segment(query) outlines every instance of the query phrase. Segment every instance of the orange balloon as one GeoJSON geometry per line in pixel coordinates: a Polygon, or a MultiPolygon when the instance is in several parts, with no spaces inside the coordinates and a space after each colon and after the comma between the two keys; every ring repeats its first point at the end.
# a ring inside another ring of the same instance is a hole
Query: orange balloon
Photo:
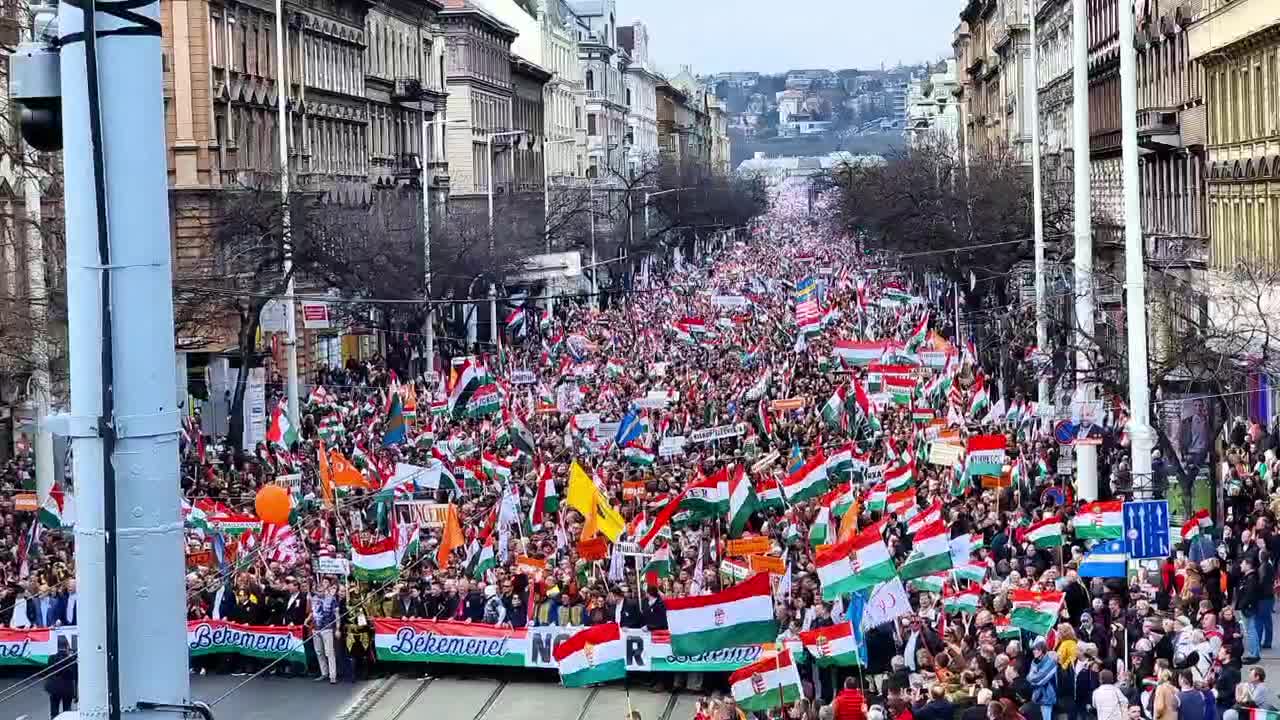
{"type": "Polygon", "coordinates": [[[258,516],[264,523],[284,523],[288,522],[291,506],[291,502],[288,492],[281,486],[268,484],[262,487],[258,492],[255,499],[255,508],[258,516]]]}

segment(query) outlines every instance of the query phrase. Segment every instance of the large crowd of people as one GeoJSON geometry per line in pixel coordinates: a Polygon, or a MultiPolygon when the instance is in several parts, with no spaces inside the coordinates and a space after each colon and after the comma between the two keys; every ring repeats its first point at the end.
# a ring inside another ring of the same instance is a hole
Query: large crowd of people
{"type": "MultiPolygon", "coordinates": [[[[1034,388],[1008,387],[995,412],[973,401],[985,382],[978,358],[939,303],[948,297],[807,217],[783,195],[743,240],[716,249],[703,263],[680,263],[654,273],[604,309],[570,298],[526,312],[497,347],[473,355],[499,392],[497,411],[474,417],[448,412],[450,358],[438,375],[410,375],[374,358],[312,377],[296,439],[238,454],[219,439],[188,431],[182,446],[182,495],[190,513],[251,515],[259,488],[296,474],[292,520],[271,532],[223,533],[189,522],[188,618],[308,627],[309,675],[330,682],[404,669],[377,662],[371,620],[381,617],[443,619],[513,627],[617,622],[625,628],[667,629],[666,599],[714,593],[744,578],[725,546],[735,537],[762,537],[785,567],[775,586],[776,619],[783,641],[849,619],[852,597],[825,598],[815,560],[818,549],[883,520],[882,535],[898,567],[911,555],[915,530],[909,519],[938,506],[951,539],[971,539],[936,585],[908,582],[909,613],[864,631],[861,665],[827,666],[798,654],[805,697],[770,716],[793,718],[963,720],[1069,717],[1206,720],[1274,706],[1262,669],[1249,667],[1271,643],[1280,535],[1273,503],[1274,435],[1255,425],[1223,432],[1213,476],[1230,481],[1214,526],[1185,541],[1174,530],[1174,552],[1148,569],[1133,562],[1122,577],[1082,577],[1081,564],[1100,541],[1075,531],[1081,506],[1071,475],[1058,475],[1058,450],[1049,422],[1030,409],[1034,388]],[[687,487],[731,466],[748,470],[758,503],[741,529],[727,516],[674,517],[656,543],[671,558],[671,572],[645,572],[632,553],[580,559],[586,517],[566,503],[532,523],[541,481],[547,477],[562,500],[576,461],[627,523],[620,542],[637,543],[687,487]],[[463,534],[461,545],[439,562],[448,527],[421,527],[421,551],[402,560],[396,579],[376,582],[316,573],[316,561],[394,536],[402,518],[397,501],[411,498],[455,505],[463,534]],[[868,467],[911,465],[914,500],[885,507],[862,470],[848,486],[854,504],[834,514],[831,492],[794,502],[782,489],[794,467],[851,443],[868,467]],[[921,371],[910,401],[896,402],[864,363],[841,363],[836,342],[888,341],[907,356],[929,349],[946,363],[921,371]],[[963,443],[975,435],[1004,436],[1006,453],[1000,479],[986,483],[930,455],[934,442],[963,443]],[[1044,634],[1008,628],[1011,591],[1062,591],[1059,622],[1044,634]],[[320,479],[320,450],[349,460],[367,485],[346,484],[330,498],[320,479]],[[397,466],[448,468],[450,487],[397,482],[397,466]],[[1039,545],[1027,530],[1055,517],[1065,536],[1060,547],[1039,545]],[[956,610],[945,598],[976,587],[979,605],[956,610]],[[695,430],[737,425],[728,437],[693,443],[695,430]],[[387,443],[389,411],[404,417],[405,437],[387,443]],[[493,567],[476,567],[485,546],[494,548],[493,567]],[[823,411],[832,397],[847,398],[833,415],[823,411]],[[637,410],[635,398],[660,398],[637,410]],[[816,329],[803,313],[819,311],[816,329]]],[[[20,458],[0,475],[0,627],[75,625],[74,559],[67,531],[32,532],[36,514],[15,512],[13,497],[31,482],[32,467],[20,458]]],[[[718,677],[693,674],[675,681],[703,694],[697,720],[745,719],[718,677]]],[[[302,672],[254,658],[194,657],[193,672],[302,672]]],[[[1125,499],[1105,479],[1124,477],[1127,448],[1115,432],[1103,436],[1103,499],[1125,499]]]]}

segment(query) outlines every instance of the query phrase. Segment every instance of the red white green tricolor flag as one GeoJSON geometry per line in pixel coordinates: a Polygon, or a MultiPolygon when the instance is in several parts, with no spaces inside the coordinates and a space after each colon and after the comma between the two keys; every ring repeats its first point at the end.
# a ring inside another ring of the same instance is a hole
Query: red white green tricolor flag
{"type": "Polygon", "coordinates": [[[927,338],[928,330],[929,313],[926,311],[920,321],[913,329],[905,344],[905,348],[907,352],[915,352],[923,345],[927,338]]]}
{"type": "Polygon", "coordinates": [[[967,443],[967,457],[966,461],[969,477],[988,476],[1000,477],[1006,456],[1006,439],[1004,435],[995,434],[991,435],[981,435],[970,437],[967,443]]]}
{"type": "Polygon", "coordinates": [[[807,462],[789,475],[784,482],[784,493],[791,504],[821,496],[827,492],[829,487],[825,464],[825,456],[820,452],[807,462]]]}
{"type": "Polygon", "coordinates": [[[918,529],[914,537],[912,550],[900,569],[899,576],[904,580],[930,575],[952,567],[948,528],[939,520],[918,529]]]}
{"type": "Polygon", "coordinates": [[[800,633],[799,637],[808,653],[814,657],[819,666],[855,666],[861,664],[861,658],[857,641],[850,622],[846,621],[837,624],[800,633]]]}
{"type": "Polygon", "coordinates": [[[1025,537],[1039,548],[1045,548],[1056,547],[1064,545],[1064,539],[1061,520],[1055,516],[1038,522],[1028,527],[1025,532],[1025,537]]]}
{"type": "Polygon", "coordinates": [[[1268,710],[1256,708],[1248,708],[1247,720],[1280,720],[1280,711],[1268,710]]]}
{"type": "Polygon", "coordinates": [[[1073,526],[1076,539],[1123,539],[1123,500],[1110,501],[1085,503],[1073,520],[1073,526]]]}
{"type": "Polygon", "coordinates": [[[754,485],[746,476],[743,466],[737,466],[730,475],[729,488],[729,525],[731,537],[738,537],[744,530],[750,517],[756,508],[756,499],[754,485]]]}
{"type": "Polygon", "coordinates": [[[980,605],[982,589],[976,586],[972,586],[964,590],[960,591],[943,592],[943,603],[944,611],[950,613],[976,613],[980,605]]]}
{"type": "Polygon", "coordinates": [[[1190,517],[1184,525],[1181,532],[1182,540],[1190,540],[1198,536],[1208,528],[1212,526],[1212,522],[1208,510],[1200,510],[1190,517]]]}
{"type": "Polygon", "coordinates": [[[748,713],[762,712],[777,706],[795,703],[802,695],[799,674],[788,648],[773,657],[765,658],[740,669],[730,676],[731,692],[738,707],[748,713]]]}
{"type": "Polygon", "coordinates": [[[947,577],[946,573],[940,573],[912,579],[908,582],[908,586],[912,589],[924,592],[929,592],[938,594],[942,593],[947,577]]]}
{"type": "Polygon", "coordinates": [[[777,636],[769,574],[761,572],[734,586],[715,594],[693,597],[669,598],[666,602],[672,654],[678,656],[691,656],[731,647],[757,643],[773,643],[777,636]]]}
{"type": "Polygon", "coordinates": [[[842,340],[834,342],[833,353],[845,366],[866,366],[881,359],[885,348],[885,342],[880,340],[870,341],[861,341],[842,340]]]}
{"type": "Polygon", "coordinates": [[[895,569],[891,556],[883,540],[882,532],[884,520],[866,528],[846,540],[824,548],[815,555],[815,563],[823,591],[823,600],[834,600],[841,595],[877,585],[893,578],[895,569]]]}
{"type": "Polygon", "coordinates": [[[352,565],[352,573],[355,579],[366,582],[381,582],[393,579],[399,575],[399,570],[396,553],[397,548],[395,538],[387,538],[367,544],[353,536],[351,553],[352,565]]]}
{"type": "Polygon", "coordinates": [[[1013,625],[1011,621],[1008,617],[997,616],[995,619],[995,625],[998,639],[1020,639],[1021,635],[1021,629],[1013,625]]]}
{"type": "Polygon", "coordinates": [[[553,649],[553,654],[558,666],[563,687],[582,687],[616,680],[626,676],[625,645],[618,623],[609,623],[590,627],[574,634],[553,649]]]}
{"type": "Polygon", "coordinates": [[[1046,635],[1056,625],[1063,601],[1064,593],[1056,591],[1038,592],[1021,589],[1012,589],[1009,594],[1009,599],[1012,605],[1011,625],[1026,630],[1038,635],[1046,635]]]}

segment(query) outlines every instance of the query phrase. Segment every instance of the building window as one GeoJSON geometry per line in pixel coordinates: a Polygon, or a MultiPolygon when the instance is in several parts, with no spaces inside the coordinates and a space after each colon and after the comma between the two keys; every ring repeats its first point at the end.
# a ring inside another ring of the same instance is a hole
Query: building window
{"type": "Polygon", "coordinates": [[[587,90],[590,91],[594,90],[594,72],[591,70],[587,70],[585,74],[585,85],[587,90]]]}
{"type": "Polygon", "coordinates": [[[587,127],[588,136],[597,136],[597,116],[594,114],[588,114],[587,119],[588,122],[587,127]]]}
{"type": "Polygon", "coordinates": [[[632,91],[629,87],[626,90],[626,99],[625,103],[629,108],[632,104],[632,91]]]}

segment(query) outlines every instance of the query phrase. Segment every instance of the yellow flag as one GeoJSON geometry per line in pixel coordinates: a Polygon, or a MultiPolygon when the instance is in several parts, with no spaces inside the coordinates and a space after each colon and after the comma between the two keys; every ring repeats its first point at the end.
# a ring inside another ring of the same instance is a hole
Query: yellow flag
{"type": "Polygon", "coordinates": [[[607,499],[598,489],[582,467],[575,461],[571,466],[566,502],[588,518],[594,517],[598,531],[603,534],[612,542],[616,542],[625,527],[625,523],[621,515],[609,505],[607,499]]]}

